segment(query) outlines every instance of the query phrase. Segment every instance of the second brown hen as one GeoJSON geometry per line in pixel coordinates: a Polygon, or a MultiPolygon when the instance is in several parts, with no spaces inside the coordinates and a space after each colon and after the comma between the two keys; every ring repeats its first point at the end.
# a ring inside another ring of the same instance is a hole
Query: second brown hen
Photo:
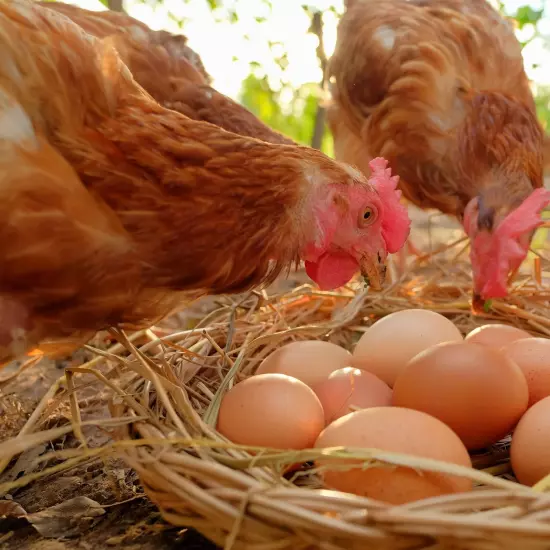
{"type": "Polygon", "coordinates": [[[471,240],[471,259],[474,283],[474,302],[507,295],[507,275],[519,266],[527,253],[534,230],[542,223],[540,213],[550,199],[550,193],[542,188],[542,156],[543,134],[536,117],[535,105],[524,69],[520,45],[509,22],[483,0],[348,0],[346,13],[339,24],[336,50],[330,63],[334,100],[327,117],[334,137],[336,157],[364,170],[370,156],[384,155],[400,176],[400,186],[406,198],[421,208],[435,208],[460,220],[471,240]]]}
{"type": "Polygon", "coordinates": [[[293,144],[293,141],[270,128],[243,106],[217,91],[210,86],[211,79],[205,69],[199,56],[188,46],[186,37],[182,35],[175,35],[165,31],[153,31],[144,24],[126,14],[112,11],[91,11],[72,5],[56,2],[41,2],[42,6],[65,15],[80,26],[87,32],[99,38],[107,38],[116,49],[124,62],[128,66],[137,82],[163,106],[177,111],[195,120],[206,121],[238,134],[257,138],[272,143],[293,144]]]}

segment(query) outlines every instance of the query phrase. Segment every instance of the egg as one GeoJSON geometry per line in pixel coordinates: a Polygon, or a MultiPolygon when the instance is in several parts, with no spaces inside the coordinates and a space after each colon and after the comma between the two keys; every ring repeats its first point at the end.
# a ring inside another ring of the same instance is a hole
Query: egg
{"type": "Polygon", "coordinates": [[[231,441],[238,444],[284,449],[304,449],[312,446],[325,424],[322,405],[312,389],[299,380],[282,374],[265,374],[251,377],[235,385],[222,399],[218,417],[217,430],[231,441]]]}
{"type": "Polygon", "coordinates": [[[350,367],[346,367],[333,372],[327,379],[317,384],[313,388],[323,407],[325,415],[325,421],[327,425],[333,421],[351,412],[356,408],[361,409],[382,406],[390,406],[392,391],[384,382],[371,373],[350,367]]]}
{"type": "Polygon", "coordinates": [[[434,346],[422,352],[410,361],[395,384],[392,402],[395,406],[406,407],[428,413],[441,420],[455,431],[469,450],[480,449],[496,442],[511,432],[527,408],[528,400],[528,391],[526,379],[517,365],[497,349],[469,342],[452,342],[434,346]]]}
{"type": "Polygon", "coordinates": [[[531,338],[531,335],[527,332],[521,329],[507,325],[499,324],[494,323],[482,326],[471,331],[465,338],[466,341],[492,347],[499,348],[509,343],[520,339],[531,338]]]}
{"type": "MultiPolygon", "coordinates": [[[[342,446],[360,448],[372,448],[438,460],[471,468],[471,461],[466,449],[456,434],[442,422],[422,412],[394,407],[377,407],[354,412],[342,417],[331,424],[320,434],[315,446],[321,448],[342,446]]],[[[345,470],[329,470],[330,458],[317,461],[325,486],[330,489],[334,489],[397,505],[425,498],[471,490],[472,482],[467,478],[417,470],[413,468],[380,466],[345,470]]]]}
{"type": "Polygon", "coordinates": [[[530,339],[517,340],[503,347],[501,351],[519,366],[526,378],[529,391],[529,407],[546,397],[550,396],[550,340],[543,338],[528,338],[530,339]]]}
{"type": "Polygon", "coordinates": [[[416,309],[410,309],[393,313],[379,320],[368,329],[358,342],[353,353],[352,367],[372,372],[392,388],[401,371],[405,368],[407,362],[420,352],[435,344],[452,341],[456,342],[463,341],[462,335],[453,323],[443,316],[432,311],[416,309]]]}
{"type": "Polygon", "coordinates": [[[550,397],[546,397],[538,402],[526,412],[518,424],[513,435],[510,451],[510,455],[512,468],[519,482],[531,486],[550,474],[550,397]]]}
{"type": "Polygon", "coordinates": [[[309,386],[316,384],[327,378],[334,371],[350,365],[351,361],[351,355],[349,351],[333,343],[317,340],[292,342],[281,347],[264,359],[257,370],[256,374],[277,373],[284,374],[297,378],[309,386]]]}

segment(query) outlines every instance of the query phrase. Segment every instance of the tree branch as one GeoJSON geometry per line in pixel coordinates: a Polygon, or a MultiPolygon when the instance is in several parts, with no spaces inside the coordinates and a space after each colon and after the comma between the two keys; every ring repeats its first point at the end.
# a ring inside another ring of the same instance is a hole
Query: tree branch
{"type": "Polygon", "coordinates": [[[107,6],[110,10],[120,12],[125,12],[124,7],[124,0],[107,0],[107,6]]]}
{"type": "MultiPolygon", "coordinates": [[[[322,72],[322,78],[320,84],[320,88],[324,93],[325,87],[328,61],[325,52],[324,45],[322,11],[316,11],[312,17],[311,32],[318,37],[318,46],[316,50],[322,72]]],[[[325,121],[326,113],[325,108],[320,101],[318,104],[315,118],[314,127],[311,143],[311,148],[321,149],[325,128],[325,121]]]]}

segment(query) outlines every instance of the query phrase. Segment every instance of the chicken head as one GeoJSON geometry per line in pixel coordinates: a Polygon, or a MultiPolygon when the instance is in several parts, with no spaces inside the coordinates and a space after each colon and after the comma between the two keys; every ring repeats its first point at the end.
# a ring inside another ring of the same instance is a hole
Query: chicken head
{"type": "Polygon", "coordinates": [[[405,206],[400,202],[401,192],[397,190],[398,176],[392,176],[386,160],[378,158],[370,162],[371,177],[367,183],[361,174],[350,167],[347,168],[354,180],[354,185],[330,183],[324,188],[319,188],[315,200],[313,211],[315,215],[314,234],[303,253],[307,274],[323,289],[333,289],[345,285],[359,270],[374,289],[380,289],[384,281],[386,269],[385,264],[388,253],[394,253],[404,245],[410,231],[410,220],[405,206]]]}
{"type": "Polygon", "coordinates": [[[508,275],[519,267],[527,255],[534,231],[543,223],[541,212],[550,201],[550,191],[538,187],[518,207],[510,212],[500,221],[494,217],[493,212],[487,210],[481,197],[472,199],[465,210],[464,227],[471,241],[471,250],[470,254],[473,272],[474,288],[473,306],[475,310],[483,306],[484,301],[493,298],[506,297],[508,275]]]}

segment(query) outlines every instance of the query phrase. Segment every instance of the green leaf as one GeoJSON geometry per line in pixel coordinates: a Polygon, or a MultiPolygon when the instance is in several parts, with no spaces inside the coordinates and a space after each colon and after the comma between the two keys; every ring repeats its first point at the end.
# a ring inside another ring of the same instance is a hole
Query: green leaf
{"type": "Polygon", "coordinates": [[[492,300],[488,299],[490,300],[486,300],[484,303],[483,309],[485,313],[489,313],[491,309],[492,305],[492,300]]]}
{"type": "Polygon", "coordinates": [[[530,5],[526,5],[519,8],[514,16],[517,22],[520,29],[529,24],[536,25],[542,17],[544,13],[544,9],[538,10],[533,9],[530,5]]]}
{"type": "MultiPolygon", "coordinates": [[[[284,85],[281,91],[275,92],[270,88],[267,76],[260,77],[253,72],[244,80],[240,96],[242,104],[255,114],[266,124],[275,130],[281,132],[297,142],[309,146],[313,132],[319,96],[319,86],[315,83],[304,84],[297,89],[292,89],[294,99],[289,106],[290,112],[283,111],[279,99],[282,92],[288,93],[289,85],[284,85]]],[[[322,151],[329,155],[333,155],[333,144],[331,135],[326,131],[322,145],[322,151]]]]}
{"type": "Polygon", "coordinates": [[[183,28],[184,21],[185,20],[181,19],[171,12],[169,10],[167,14],[168,16],[168,18],[177,24],[179,28],[183,28]]]}

